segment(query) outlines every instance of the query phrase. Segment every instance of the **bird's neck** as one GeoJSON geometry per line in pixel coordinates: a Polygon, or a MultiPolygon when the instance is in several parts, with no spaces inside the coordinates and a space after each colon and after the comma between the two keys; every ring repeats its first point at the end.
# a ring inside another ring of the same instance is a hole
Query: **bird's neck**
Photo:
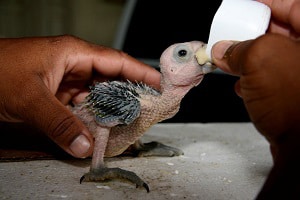
{"type": "Polygon", "coordinates": [[[167,97],[170,98],[180,99],[180,100],[195,86],[191,85],[177,85],[175,86],[171,84],[169,84],[163,83],[165,84],[161,84],[161,91],[162,95],[167,97]]]}

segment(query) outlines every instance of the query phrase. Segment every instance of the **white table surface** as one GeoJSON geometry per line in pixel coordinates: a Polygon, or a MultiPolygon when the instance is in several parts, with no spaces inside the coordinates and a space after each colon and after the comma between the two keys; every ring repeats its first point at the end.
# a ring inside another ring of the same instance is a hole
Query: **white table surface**
{"type": "Polygon", "coordinates": [[[222,200],[226,199],[235,200],[254,199],[265,180],[272,165],[272,160],[267,141],[259,134],[251,123],[209,123],[205,124],[199,123],[161,123],[154,126],[143,136],[143,140],[147,142],[155,140],[171,146],[181,148],[184,152],[184,156],[166,158],[158,157],[138,158],[128,157],[106,158],[107,167],[119,167],[136,172],[150,186],[150,194],[141,188],[137,188],[131,183],[116,181],[111,181],[100,183],[86,182],[79,184],[80,177],[89,170],[90,159],[78,160],[41,160],[21,162],[0,162],[0,199],[103,199],[188,199],[222,200]]]}

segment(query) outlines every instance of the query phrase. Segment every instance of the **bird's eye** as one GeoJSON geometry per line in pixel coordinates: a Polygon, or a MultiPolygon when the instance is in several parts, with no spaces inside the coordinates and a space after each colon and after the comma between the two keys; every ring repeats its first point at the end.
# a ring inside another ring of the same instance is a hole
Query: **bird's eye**
{"type": "Polygon", "coordinates": [[[181,57],[183,57],[187,55],[187,52],[184,48],[183,50],[179,50],[178,52],[178,56],[181,57]]]}
{"type": "Polygon", "coordinates": [[[192,51],[189,47],[188,45],[184,44],[180,44],[174,49],[174,53],[173,55],[176,61],[181,63],[183,62],[187,62],[191,59],[192,55],[192,51]]]}

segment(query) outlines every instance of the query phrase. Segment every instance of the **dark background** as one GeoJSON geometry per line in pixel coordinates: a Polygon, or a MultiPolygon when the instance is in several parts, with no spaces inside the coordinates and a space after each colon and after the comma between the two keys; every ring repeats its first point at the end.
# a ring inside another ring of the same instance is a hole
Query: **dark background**
{"type": "MultiPolygon", "coordinates": [[[[155,59],[158,60],[162,52],[170,45],[174,43],[185,42],[195,40],[199,40],[207,43],[209,34],[210,26],[213,19],[214,15],[221,3],[221,0],[200,1],[190,0],[181,1],[175,0],[138,0],[131,19],[122,50],[137,58],[155,59]]],[[[205,76],[201,84],[191,90],[183,99],[180,110],[174,118],[163,121],[166,122],[242,122],[249,121],[249,117],[246,111],[241,98],[236,95],[234,91],[234,84],[238,78],[222,73],[210,73],[205,76]]]]}

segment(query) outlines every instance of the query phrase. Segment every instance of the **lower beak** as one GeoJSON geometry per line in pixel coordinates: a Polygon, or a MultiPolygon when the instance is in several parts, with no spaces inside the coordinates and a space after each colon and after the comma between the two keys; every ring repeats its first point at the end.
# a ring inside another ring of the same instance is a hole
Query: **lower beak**
{"type": "Polygon", "coordinates": [[[203,73],[205,74],[209,73],[213,71],[217,68],[216,66],[209,62],[206,63],[202,65],[200,65],[201,68],[203,73]]]}

